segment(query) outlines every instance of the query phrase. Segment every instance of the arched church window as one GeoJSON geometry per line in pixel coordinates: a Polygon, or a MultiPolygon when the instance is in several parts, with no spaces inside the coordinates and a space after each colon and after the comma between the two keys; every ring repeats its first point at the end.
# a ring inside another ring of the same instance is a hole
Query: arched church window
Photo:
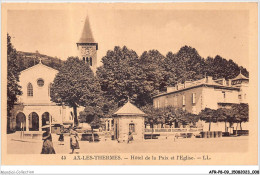
{"type": "Polygon", "coordinates": [[[90,57],[90,66],[92,66],[92,57],[90,57]]]}
{"type": "Polygon", "coordinates": [[[27,88],[27,96],[33,96],[33,87],[31,83],[28,83],[27,88]]]}
{"type": "Polygon", "coordinates": [[[85,57],[83,57],[83,60],[85,64],[85,57]]]}
{"type": "Polygon", "coordinates": [[[86,60],[87,64],[89,62],[89,58],[87,56],[86,60]]]}

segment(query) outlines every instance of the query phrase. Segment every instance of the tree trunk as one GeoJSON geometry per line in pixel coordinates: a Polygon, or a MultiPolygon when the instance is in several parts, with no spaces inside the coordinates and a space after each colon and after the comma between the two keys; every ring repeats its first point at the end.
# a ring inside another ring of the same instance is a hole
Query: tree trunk
{"type": "Polygon", "coordinates": [[[211,121],[209,121],[209,132],[211,129],[211,121]]]}
{"type": "Polygon", "coordinates": [[[94,143],[94,131],[92,126],[92,140],[94,143]]]}
{"type": "Polygon", "coordinates": [[[238,124],[237,122],[236,130],[236,134],[234,135],[237,135],[238,124]]]}
{"type": "Polygon", "coordinates": [[[152,141],[153,136],[154,124],[152,124],[152,128],[151,139],[152,141]]]}
{"type": "Polygon", "coordinates": [[[240,122],[240,130],[242,130],[242,122],[240,122]]]}
{"type": "Polygon", "coordinates": [[[10,132],[10,122],[11,124],[10,120],[10,116],[7,116],[7,134],[11,133],[10,132]]]}
{"type": "Polygon", "coordinates": [[[73,106],[74,118],[74,125],[77,126],[78,126],[78,122],[77,111],[77,107],[75,106],[73,106]]]}
{"type": "Polygon", "coordinates": [[[227,126],[227,121],[225,121],[225,132],[227,132],[227,127],[226,124],[227,126]]]}
{"type": "Polygon", "coordinates": [[[234,124],[230,122],[229,124],[230,128],[230,134],[231,132],[231,128],[233,125],[234,124]]]}

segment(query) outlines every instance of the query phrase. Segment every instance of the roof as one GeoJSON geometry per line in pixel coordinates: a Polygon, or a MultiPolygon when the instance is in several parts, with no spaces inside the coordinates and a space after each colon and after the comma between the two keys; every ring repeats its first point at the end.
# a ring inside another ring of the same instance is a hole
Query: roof
{"type": "Polygon", "coordinates": [[[125,115],[133,115],[131,116],[135,115],[137,116],[140,115],[138,116],[143,115],[141,116],[145,115],[147,115],[138,108],[134,105],[132,104],[128,101],[125,105],[121,107],[118,111],[113,114],[116,115],[120,116],[125,115]]]}
{"type": "Polygon", "coordinates": [[[59,71],[55,69],[50,67],[43,64],[42,64],[41,60],[39,63],[22,71],[20,73],[26,72],[32,69],[38,68],[37,69],[41,67],[43,67],[56,72],[57,74],[58,72],[59,71]]]}
{"type": "Polygon", "coordinates": [[[250,78],[245,77],[241,72],[241,70],[239,74],[239,75],[233,79],[231,80],[239,80],[244,79],[248,80],[250,78]]]}
{"type": "Polygon", "coordinates": [[[85,22],[84,26],[80,40],[79,39],[78,43],[95,43],[95,41],[93,37],[91,28],[90,26],[89,19],[87,16],[85,22]]]}
{"type": "Polygon", "coordinates": [[[186,88],[170,92],[161,93],[152,97],[152,98],[156,98],[158,97],[167,95],[177,93],[191,89],[201,87],[209,87],[219,89],[235,90],[239,91],[239,88],[235,87],[225,86],[218,84],[213,84],[201,83],[203,84],[199,84],[195,86],[193,86],[186,88]]]}

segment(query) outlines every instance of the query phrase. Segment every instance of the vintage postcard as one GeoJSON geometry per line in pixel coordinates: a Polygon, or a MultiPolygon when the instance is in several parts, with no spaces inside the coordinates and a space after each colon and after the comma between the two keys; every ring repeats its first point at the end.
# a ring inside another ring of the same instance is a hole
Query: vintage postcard
{"type": "Polygon", "coordinates": [[[254,2],[208,3],[198,3],[2,3],[2,49],[1,71],[2,78],[1,107],[2,165],[8,165],[258,165],[258,15],[258,4],[254,2]]]}

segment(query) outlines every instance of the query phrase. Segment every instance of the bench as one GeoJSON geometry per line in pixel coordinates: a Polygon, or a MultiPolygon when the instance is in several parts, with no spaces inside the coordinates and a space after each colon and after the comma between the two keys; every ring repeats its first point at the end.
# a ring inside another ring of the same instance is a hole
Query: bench
{"type": "Polygon", "coordinates": [[[161,135],[159,134],[145,134],[144,137],[144,139],[159,139],[157,138],[161,135]]]}

